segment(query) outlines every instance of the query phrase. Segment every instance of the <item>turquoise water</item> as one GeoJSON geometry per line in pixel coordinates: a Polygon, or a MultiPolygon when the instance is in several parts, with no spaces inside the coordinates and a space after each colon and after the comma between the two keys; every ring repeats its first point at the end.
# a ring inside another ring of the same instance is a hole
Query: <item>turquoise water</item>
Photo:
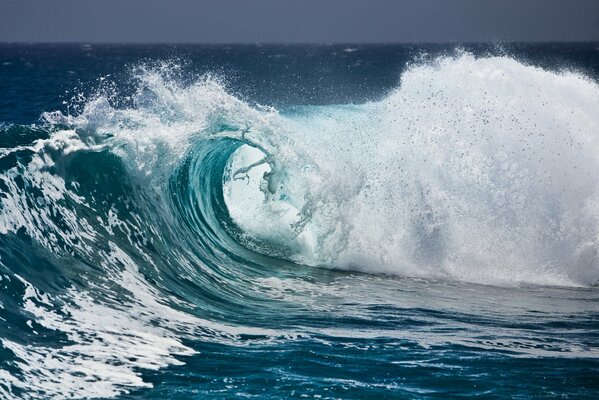
{"type": "Polygon", "coordinates": [[[596,44],[522,45],[505,46],[228,46],[0,45],[0,399],[120,398],[423,398],[596,398],[599,393],[599,181],[599,51],[596,44]]]}

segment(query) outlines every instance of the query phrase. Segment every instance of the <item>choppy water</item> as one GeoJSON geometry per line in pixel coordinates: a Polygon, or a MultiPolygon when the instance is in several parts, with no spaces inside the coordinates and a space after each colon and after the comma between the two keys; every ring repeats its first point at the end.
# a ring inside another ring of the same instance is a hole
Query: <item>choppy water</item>
{"type": "Polygon", "coordinates": [[[599,393],[599,89],[599,48],[597,44],[454,48],[443,46],[253,46],[213,47],[0,45],[0,398],[387,398],[509,397],[514,398],[596,398],[599,393]]]}

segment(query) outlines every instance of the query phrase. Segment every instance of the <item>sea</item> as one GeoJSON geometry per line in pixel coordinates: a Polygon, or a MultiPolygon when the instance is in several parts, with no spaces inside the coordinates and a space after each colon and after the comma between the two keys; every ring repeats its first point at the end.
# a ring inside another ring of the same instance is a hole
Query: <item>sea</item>
{"type": "Polygon", "coordinates": [[[0,399],[464,399],[599,399],[599,43],[518,43],[387,45],[194,45],[10,44],[0,44],[0,399]]]}

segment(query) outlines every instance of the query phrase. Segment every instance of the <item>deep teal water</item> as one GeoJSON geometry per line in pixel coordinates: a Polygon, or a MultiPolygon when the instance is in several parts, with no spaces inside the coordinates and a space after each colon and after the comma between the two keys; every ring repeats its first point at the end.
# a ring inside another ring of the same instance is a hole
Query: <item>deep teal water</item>
{"type": "Polygon", "coordinates": [[[599,228],[598,198],[599,44],[468,45],[459,50],[449,46],[250,46],[0,45],[0,399],[116,398],[120,399],[281,398],[566,398],[595,399],[599,394],[599,228]],[[253,161],[249,148],[262,155],[253,161]],[[257,160],[260,165],[241,171],[257,160]]]}

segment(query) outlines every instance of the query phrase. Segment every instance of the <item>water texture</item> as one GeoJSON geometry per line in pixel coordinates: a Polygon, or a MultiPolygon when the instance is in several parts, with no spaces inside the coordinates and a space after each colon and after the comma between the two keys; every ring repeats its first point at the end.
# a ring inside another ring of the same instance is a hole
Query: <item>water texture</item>
{"type": "Polygon", "coordinates": [[[229,46],[0,45],[0,399],[136,398],[456,398],[597,398],[599,386],[599,44],[574,45],[446,46],[229,46]]]}

